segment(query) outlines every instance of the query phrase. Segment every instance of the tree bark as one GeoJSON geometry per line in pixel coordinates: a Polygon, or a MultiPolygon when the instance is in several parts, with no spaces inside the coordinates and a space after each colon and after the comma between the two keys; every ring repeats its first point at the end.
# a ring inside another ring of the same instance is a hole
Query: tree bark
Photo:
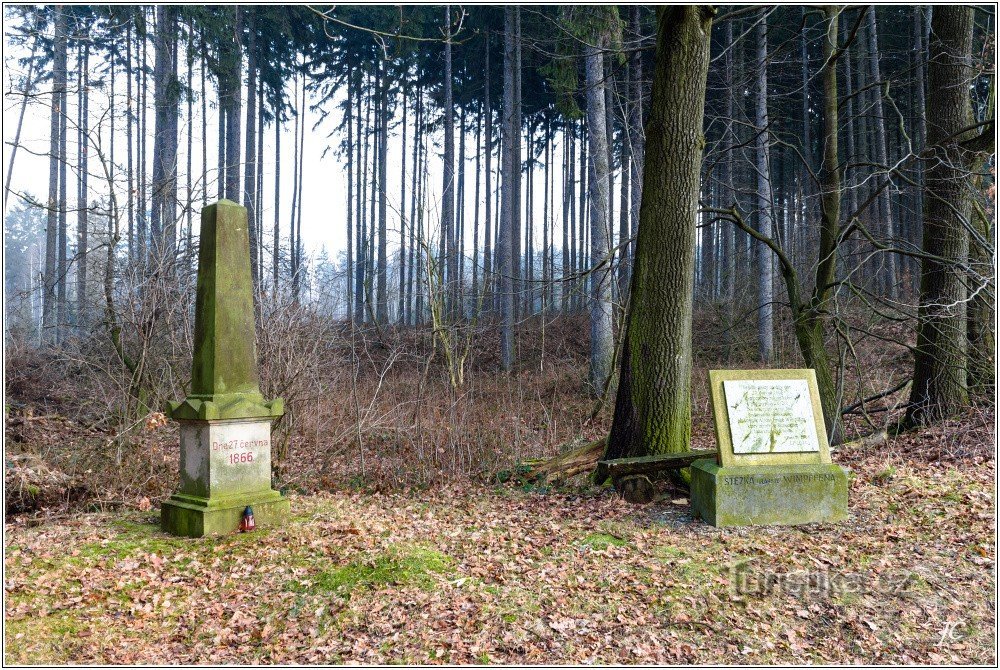
{"type": "Polygon", "coordinates": [[[59,144],[60,130],[65,108],[63,97],[66,86],[66,75],[67,23],[63,7],[57,7],[55,11],[53,48],[54,52],[52,96],[50,114],[49,171],[49,187],[47,209],[46,245],[43,281],[44,290],[43,307],[43,340],[51,345],[57,342],[59,327],[57,319],[57,264],[59,236],[59,144]]]}
{"type": "Polygon", "coordinates": [[[77,217],[77,244],[76,263],[77,267],[76,306],[76,323],[78,335],[84,336],[87,326],[87,273],[89,241],[88,236],[88,198],[89,116],[89,35],[84,33],[83,39],[81,65],[79,73],[79,89],[78,94],[80,119],[78,127],[79,185],[77,217]]]}
{"type": "Polygon", "coordinates": [[[612,316],[610,260],[610,228],[608,210],[610,202],[609,185],[608,144],[604,88],[603,49],[608,42],[606,33],[601,33],[592,45],[585,45],[585,60],[590,159],[589,168],[590,183],[589,198],[591,242],[590,293],[590,327],[591,335],[589,380],[591,393],[600,397],[611,372],[614,345],[612,316]]]}
{"type": "Polygon", "coordinates": [[[962,266],[968,264],[969,238],[965,227],[971,218],[972,204],[967,183],[969,158],[960,145],[970,134],[961,132],[973,124],[968,84],[972,79],[971,63],[973,12],[972,6],[942,6],[934,6],[929,46],[928,89],[934,93],[926,98],[927,150],[934,154],[927,164],[925,178],[923,251],[917,345],[913,381],[906,419],[912,423],[925,423],[955,414],[968,404],[966,317],[968,293],[962,266]]]}
{"type": "MultiPolygon", "coordinates": [[[[274,113],[275,137],[275,157],[274,208],[272,260],[272,273],[273,293],[276,300],[279,288],[280,266],[280,212],[281,146],[280,141],[282,129],[281,111],[276,101],[274,113]]],[[[351,227],[351,181],[349,177],[348,188],[348,265],[350,268],[351,258],[351,239],[350,235],[351,227]]],[[[349,175],[352,167],[349,151],[348,161],[349,175]]],[[[348,96],[348,105],[350,102],[350,96],[348,96]]],[[[350,300],[347,308],[350,310],[350,300]]],[[[348,143],[350,146],[350,134],[348,143]]]]}
{"type": "Polygon", "coordinates": [[[257,127],[256,106],[255,102],[257,90],[256,7],[247,6],[241,9],[246,15],[248,37],[246,50],[248,59],[246,93],[246,122],[244,177],[244,206],[247,210],[248,230],[252,280],[255,288],[260,286],[259,249],[257,215],[257,159],[256,150],[257,146],[256,135],[257,127]]]}
{"type": "MultiPolygon", "coordinates": [[[[224,52],[221,78],[225,81],[226,146],[225,159],[225,198],[235,202],[240,202],[241,122],[242,101],[241,96],[242,50],[241,40],[242,24],[245,9],[236,5],[232,8],[235,30],[234,39],[223,38],[224,52]]],[[[252,106],[252,98],[247,103],[252,106]]]]}
{"type": "Polygon", "coordinates": [[[605,459],[688,451],[691,431],[691,395],[693,280],[699,181],[704,138],[702,134],[713,9],[703,6],[658,7],[657,50],[647,134],[643,195],[615,409],[605,459]]]}
{"type": "MultiPolygon", "coordinates": [[[[870,82],[878,87],[872,91],[874,120],[874,158],[879,170],[889,171],[885,115],[883,110],[880,61],[878,46],[875,10],[874,6],[867,11],[867,30],[870,82]]],[[[897,255],[890,251],[885,254],[885,265],[880,270],[882,291],[889,299],[894,300],[898,297],[897,255]]],[[[890,201],[890,189],[883,189],[877,198],[879,214],[887,244],[893,246],[896,236],[895,221],[890,201]]]]}
{"type": "Polygon", "coordinates": [[[511,6],[505,6],[503,102],[502,107],[502,172],[500,218],[497,245],[498,286],[501,323],[500,342],[501,367],[505,372],[513,369],[513,329],[515,304],[514,299],[514,275],[516,263],[513,255],[514,213],[517,209],[515,179],[520,177],[515,172],[515,146],[518,140],[515,136],[514,114],[515,96],[515,45],[515,9],[511,6]]]}
{"type": "Polygon", "coordinates": [[[493,240],[492,236],[493,226],[493,217],[491,193],[492,181],[492,140],[493,116],[491,103],[490,56],[490,33],[488,29],[485,38],[485,83],[484,100],[485,112],[484,143],[483,148],[485,164],[484,185],[484,213],[483,290],[484,298],[482,304],[490,305],[492,300],[493,274],[493,240]]]}
{"type": "Polygon", "coordinates": [[[443,286],[447,287],[446,294],[448,300],[446,311],[453,317],[457,314],[458,304],[457,263],[457,255],[455,233],[455,158],[454,135],[454,113],[450,6],[445,6],[445,27],[447,31],[444,48],[444,139],[441,234],[445,237],[445,253],[441,263],[444,270],[442,274],[445,278],[443,286]]]}
{"type": "MultiPolygon", "coordinates": [[[[638,231],[640,207],[642,198],[643,178],[644,146],[645,142],[643,124],[643,91],[642,54],[638,44],[641,34],[639,15],[640,7],[634,4],[630,9],[630,28],[633,38],[637,41],[637,47],[630,56],[630,73],[631,97],[629,115],[630,132],[629,136],[631,148],[630,157],[630,189],[630,235],[634,237],[638,231]]],[[[631,265],[635,247],[634,242],[629,245],[625,257],[629,259],[628,279],[631,279],[631,265]]],[[[726,24],[731,27],[731,21],[726,24]]]]}
{"type": "Polygon", "coordinates": [[[176,120],[179,113],[179,83],[177,75],[177,7],[157,6],[156,39],[154,73],[154,145],[151,220],[152,243],[157,263],[172,264],[175,254],[176,228],[177,152],[176,120]]]}
{"type": "MultiPolygon", "coordinates": [[[[735,118],[734,64],[733,21],[726,21],[725,26],[725,45],[726,53],[723,70],[724,92],[724,127],[722,146],[726,153],[720,165],[720,185],[723,190],[724,206],[736,205],[737,196],[734,179],[737,148],[737,142],[734,130],[735,118]]],[[[731,358],[733,339],[732,332],[735,320],[736,284],[736,229],[732,226],[723,226],[723,241],[725,260],[725,268],[722,276],[723,286],[722,295],[724,306],[723,339],[723,358],[727,363],[731,358]]]]}
{"type": "MultiPolygon", "coordinates": [[[[757,216],[759,233],[769,237],[775,237],[773,216],[770,171],[770,136],[767,100],[768,91],[767,68],[767,14],[770,10],[762,9],[756,31],[755,131],[755,155],[757,179],[757,216]]],[[[761,361],[767,365],[774,357],[773,288],[773,263],[772,252],[763,244],[758,242],[755,246],[757,259],[759,284],[758,295],[759,310],[758,315],[758,348],[761,361]]]]}
{"type": "Polygon", "coordinates": [[[379,67],[379,80],[378,85],[379,107],[378,174],[378,233],[377,268],[376,315],[378,322],[384,324],[388,322],[387,252],[387,201],[388,193],[387,174],[388,128],[390,120],[388,105],[388,78],[386,72],[388,66],[385,61],[381,61],[379,67]]]}

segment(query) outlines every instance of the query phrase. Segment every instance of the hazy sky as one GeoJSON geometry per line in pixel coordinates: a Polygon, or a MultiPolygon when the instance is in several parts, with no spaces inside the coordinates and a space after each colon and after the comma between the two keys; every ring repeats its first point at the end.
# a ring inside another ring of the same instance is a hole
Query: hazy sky
{"type": "MultiPolygon", "coordinates": [[[[332,109],[336,103],[328,102],[325,107],[332,112],[314,128],[321,115],[318,111],[307,111],[304,161],[303,205],[303,240],[308,254],[325,246],[332,256],[346,246],[347,161],[328,150],[343,139],[334,127],[340,123],[341,113],[332,109]]],[[[45,82],[28,103],[11,183],[12,201],[5,210],[18,200],[16,193],[24,193],[44,201],[48,191],[50,100],[51,82],[45,82]]],[[[19,94],[26,71],[15,60],[28,54],[26,49],[9,46],[5,14],[3,135],[5,140],[3,169],[6,173],[23,97],[19,94]]],[[[110,90],[106,62],[91,54],[89,71],[92,80],[105,79],[102,88],[91,85],[89,124],[104,153],[110,151],[110,90]]],[[[388,173],[389,229],[390,248],[399,235],[398,211],[400,166],[401,125],[390,126],[388,173]]],[[[68,63],[70,81],[68,147],[70,177],[67,190],[72,207],[76,200],[77,84],[78,67],[72,48],[68,63]]],[[[293,123],[286,123],[282,133],[281,204],[282,238],[287,240],[293,182],[293,123]]],[[[119,202],[124,202],[125,180],[124,78],[119,73],[115,94],[115,159],[119,202]]],[[[264,184],[263,217],[268,247],[274,218],[274,127],[264,129],[264,184]]],[[[440,216],[441,170],[441,132],[437,132],[430,150],[428,213],[435,230],[440,216]]],[[[216,89],[209,76],[207,123],[209,181],[214,183],[217,151],[217,130],[216,89]]],[[[466,231],[471,237],[474,212],[475,132],[466,135],[466,231]]],[[[179,198],[185,198],[187,151],[186,101],[182,99],[179,129],[179,198]]],[[[202,160],[201,103],[196,96],[193,109],[193,179],[200,180],[202,160]]],[[[96,151],[90,151],[90,200],[105,197],[108,185],[96,151]]],[[[542,169],[535,169],[535,189],[536,240],[542,241],[542,169]]],[[[150,164],[152,159],[152,81],[150,77],[147,117],[150,129],[147,153],[150,164]]],[[[407,147],[407,210],[412,172],[412,143],[407,147]]],[[[561,172],[553,172],[555,202],[561,202],[561,172]]],[[[186,81],[186,62],[182,47],[178,58],[182,83],[186,81]]],[[[194,87],[197,95],[200,87],[200,68],[196,60],[194,68],[194,87]]],[[[554,163],[561,164],[562,148],[558,142],[553,153],[554,163]]],[[[561,231],[561,204],[552,215],[561,231]]],[[[215,183],[209,185],[209,202],[216,193],[215,183]]],[[[412,142],[413,132],[411,112],[408,142],[412,142]]],[[[196,204],[200,202],[200,187],[195,186],[196,204]]],[[[494,189],[498,163],[494,155],[494,189]]],[[[311,94],[306,98],[311,106],[317,102],[311,94]]],[[[295,82],[286,83],[290,97],[295,82]]],[[[460,141],[456,136],[456,158],[460,141]]],[[[557,247],[561,240],[561,232],[556,237],[557,247]]],[[[480,241],[484,232],[480,223],[480,241]]]]}

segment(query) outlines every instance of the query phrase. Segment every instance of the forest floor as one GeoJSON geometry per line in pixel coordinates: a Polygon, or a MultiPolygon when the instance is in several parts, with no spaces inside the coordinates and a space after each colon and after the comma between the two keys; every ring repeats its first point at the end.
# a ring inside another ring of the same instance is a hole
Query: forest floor
{"type": "Polygon", "coordinates": [[[591,488],[532,490],[509,485],[453,485],[388,493],[349,492],[291,496],[293,515],[283,527],[214,539],[176,539],[160,532],[154,510],[66,515],[61,518],[12,517],[5,526],[5,663],[57,664],[386,663],[958,663],[995,664],[996,472],[991,418],[944,424],[876,446],[841,448],[834,459],[851,469],[850,521],[835,525],[716,529],[692,518],[685,493],[666,488],[651,506],[629,506],[610,491],[591,488]]]}

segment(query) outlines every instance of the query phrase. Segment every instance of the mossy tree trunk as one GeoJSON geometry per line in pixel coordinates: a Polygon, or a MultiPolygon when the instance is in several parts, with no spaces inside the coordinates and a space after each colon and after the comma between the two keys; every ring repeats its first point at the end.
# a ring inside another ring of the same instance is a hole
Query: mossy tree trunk
{"type": "Polygon", "coordinates": [[[647,123],[642,202],[616,403],[605,459],[684,451],[689,448],[691,427],[691,401],[690,397],[693,288],[697,207],[704,136],[702,131],[713,9],[705,6],[675,6],[658,8],[657,50],[649,119],[647,123]]]}
{"type": "Polygon", "coordinates": [[[926,101],[927,145],[933,156],[927,163],[925,182],[923,251],[914,377],[907,417],[909,423],[924,423],[954,414],[968,404],[966,309],[969,295],[962,266],[966,265],[969,257],[969,238],[966,226],[971,219],[972,205],[968,170],[969,158],[961,143],[971,133],[961,131],[972,126],[972,113],[968,83],[972,77],[971,62],[973,11],[972,6],[940,6],[934,8],[929,48],[928,89],[933,92],[926,101]]]}

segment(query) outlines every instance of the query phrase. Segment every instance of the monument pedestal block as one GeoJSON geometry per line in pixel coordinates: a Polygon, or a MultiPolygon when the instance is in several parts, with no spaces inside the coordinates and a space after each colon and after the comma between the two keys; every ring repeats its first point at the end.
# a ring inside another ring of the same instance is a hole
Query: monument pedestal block
{"type": "Polygon", "coordinates": [[[783,525],[843,521],[847,514],[848,484],[847,471],[839,465],[827,463],[775,465],[744,465],[728,467],[720,466],[709,458],[693,462],[691,469],[691,499],[693,511],[706,522],[717,527],[779,524],[783,525]]]}
{"type": "Polygon", "coordinates": [[[161,526],[165,532],[180,536],[197,537],[228,534],[238,529],[246,506],[252,506],[256,527],[278,526],[286,518],[290,510],[289,502],[278,492],[271,489],[253,494],[245,494],[231,498],[204,498],[177,493],[161,504],[161,526]]]}
{"type": "Polygon", "coordinates": [[[173,534],[195,537],[233,532],[238,529],[245,507],[252,506],[257,526],[277,525],[289,511],[289,503],[278,492],[271,489],[271,462],[270,455],[271,417],[260,418],[209,420],[182,420],[180,430],[181,454],[179,490],[161,506],[161,523],[164,530],[173,534]]]}

